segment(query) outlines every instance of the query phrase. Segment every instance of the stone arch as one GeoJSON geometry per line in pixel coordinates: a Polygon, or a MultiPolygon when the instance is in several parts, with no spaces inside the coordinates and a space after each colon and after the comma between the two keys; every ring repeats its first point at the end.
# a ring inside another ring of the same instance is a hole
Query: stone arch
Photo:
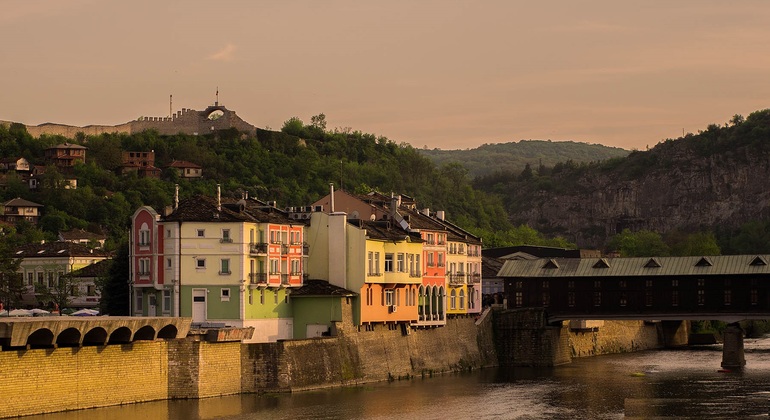
{"type": "Polygon", "coordinates": [[[137,330],[134,334],[134,341],[143,340],[154,340],[156,336],[155,334],[155,330],[151,325],[147,325],[137,330]]]}
{"type": "Polygon", "coordinates": [[[158,338],[169,339],[173,339],[177,337],[178,331],[177,327],[173,324],[169,324],[164,327],[158,332],[157,337],[158,338]]]}
{"type": "Polygon", "coordinates": [[[105,345],[108,337],[107,332],[104,328],[100,327],[96,327],[86,332],[83,338],[82,345],[105,345]]]}
{"type": "Polygon", "coordinates": [[[81,331],[73,327],[68,328],[59,333],[56,339],[57,346],[66,347],[76,347],[80,345],[81,331]]]}
{"type": "Polygon", "coordinates": [[[127,327],[124,326],[117,329],[110,334],[108,342],[110,344],[125,344],[131,342],[132,331],[127,327]]]}
{"type": "Polygon", "coordinates": [[[27,337],[27,345],[34,347],[49,347],[53,346],[54,342],[54,335],[52,331],[46,328],[42,328],[35,331],[27,337]]]}

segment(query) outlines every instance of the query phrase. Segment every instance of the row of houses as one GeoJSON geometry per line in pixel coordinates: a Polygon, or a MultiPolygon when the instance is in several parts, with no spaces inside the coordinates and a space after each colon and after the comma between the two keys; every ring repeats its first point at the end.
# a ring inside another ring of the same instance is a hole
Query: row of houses
{"type": "Polygon", "coordinates": [[[239,200],[216,197],[198,196],[175,202],[175,206],[162,214],[147,206],[139,208],[132,217],[130,252],[131,311],[134,316],[190,316],[195,324],[254,328],[253,343],[334,334],[335,323],[350,315],[352,324],[364,330],[380,323],[401,329],[440,327],[452,316],[475,316],[481,312],[481,239],[445,220],[444,213],[419,210],[411,197],[400,195],[391,197],[376,193],[361,196],[331,189],[330,194],[309,206],[278,209],[274,203],[245,198],[239,200]]]}

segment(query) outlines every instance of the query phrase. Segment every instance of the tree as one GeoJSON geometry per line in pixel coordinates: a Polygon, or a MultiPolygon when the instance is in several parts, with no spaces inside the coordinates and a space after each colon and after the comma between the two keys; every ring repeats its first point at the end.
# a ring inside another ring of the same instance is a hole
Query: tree
{"type": "Polygon", "coordinates": [[[52,304],[60,310],[64,309],[70,305],[71,300],[81,295],[78,281],[69,272],[59,277],[58,282],[55,282],[50,288],[43,285],[37,285],[36,290],[39,302],[48,302],[52,304]]]}
{"type": "Polygon", "coordinates": [[[322,131],[325,131],[326,129],[327,124],[325,118],[325,114],[321,113],[319,114],[311,117],[311,126],[322,131]]]}
{"type": "Polygon", "coordinates": [[[621,233],[611,238],[608,247],[610,250],[619,251],[622,257],[642,257],[665,256],[669,255],[669,248],[664,242],[660,234],[647,230],[643,230],[636,232],[632,232],[625,228],[621,233]]]}
{"type": "Polygon", "coordinates": [[[128,242],[124,242],[118,247],[116,255],[111,265],[106,279],[99,279],[97,286],[101,291],[100,312],[103,314],[107,314],[115,316],[125,316],[129,315],[129,301],[130,297],[129,290],[129,267],[130,263],[128,242]]]}
{"type": "Polygon", "coordinates": [[[305,127],[303,121],[297,117],[292,117],[286,121],[285,121],[281,129],[282,132],[300,137],[307,137],[305,127]]]}
{"type": "Polygon", "coordinates": [[[21,275],[18,271],[21,264],[21,259],[17,258],[13,258],[13,247],[11,242],[4,237],[0,242],[0,300],[4,305],[6,309],[15,308],[19,306],[22,301],[22,295],[26,290],[21,275]]]}
{"type": "Polygon", "coordinates": [[[714,234],[710,232],[701,232],[689,234],[684,234],[680,232],[674,232],[666,236],[666,242],[669,246],[671,251],[671,255],[676,256],[695,256],[720,255],[721,251],[714,234]]]}

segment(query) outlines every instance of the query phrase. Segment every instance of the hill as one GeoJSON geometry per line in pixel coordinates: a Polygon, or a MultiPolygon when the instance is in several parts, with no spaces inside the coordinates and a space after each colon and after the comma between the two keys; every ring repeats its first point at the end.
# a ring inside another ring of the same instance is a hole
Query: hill
{"type": "Polygon", "coordinates": [[[664,234],[678,230],[692,231],[733,232],[744,224],[759,221],[766,224],[770,217],[770,189],[766,188],[770,175],[770,109],[753,113],[745,119],[736,115],[730,123],[722,126],[712,124],[699,133],[661,142],[649,151],[634,151],[626,157],[591,164],[559,163],[552,168],[520,174],[498,173],[485,176],[474,181],[475,188],[500,196],[514,223],[525,223],[543,232],[557,233],[584,246],[603,246],[609,237],[627,228],[633,231],[648,230],[664,234]]]}
{"type": "Polygon", "coordinates": [[[494,144],[485,144],[473,149],[462,150],[420,149],[419,152],[430,159],[433,163],[439,166],[453,162],[459,163],[467,169],[471,178],[488,175],[494,171],[506,171],[516,173],[521,172],[528,164],[535,168],[541,165],[551,167],[560,162],[572,161],[578,163],[596,162],[612,158],[628,156],[629,151],[620,148],[570,141],[522,140],[518,142],[494,144]]]}

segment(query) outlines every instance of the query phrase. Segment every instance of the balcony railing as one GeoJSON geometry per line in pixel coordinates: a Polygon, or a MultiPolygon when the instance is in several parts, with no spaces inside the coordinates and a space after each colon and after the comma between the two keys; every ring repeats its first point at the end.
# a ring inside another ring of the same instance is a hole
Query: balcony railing
{"type": "Polygon", "coordinates": [[[418,277],[422,277],[421,271],[417,270],[418,271],[412,271],[409,273],[409,277],[418,278],[418,277]]]}
{"type": "Polygon", "coordinates": [[[231,238],[221,238],[220,241],[220,243],[232,243],[233,241],[233,239],[231,238]]]}
{"type": "Polygon", "coordinates": [[[303,255],[305,256],[309,255],[309,244],[305,243],[303,243],[302,247],[303,251],[303,255]]]}
{"type": "Polygon", "coordinates": [[[267,247],[268,249],[267,243],[250,243],[249,246],[249,250],[250,254],[267,254],[267,247]]]}
{"type": "Polygon", "coordinates": [[[281,244],[281,254],[288,254],[289,252],[289,245],[287,244],[281,244]]]}
{"type": "Polygon", "coordinates": [[[289,275],[287,274],[281,274],[281,285],[290,285],[289,275]]]}
{"type": "Polygon", "coordinates": [[[477,284],[481,283],[481,276],[479,273],[469,274],[469,281],[470,283],[477,284]]]}
{"type": "Polygon", "coordinates": [[[465,284],[465,274],[463,273],[452,273],[454,274],[449,274],[449,283],[453,285],[458,285],[465,284]]]}
{"type": "Polygon", "coordinates": [[[250,283],[253,284],[263,284],[267,283],[267,273],[250,273],[249,275],[250,283]]]}

